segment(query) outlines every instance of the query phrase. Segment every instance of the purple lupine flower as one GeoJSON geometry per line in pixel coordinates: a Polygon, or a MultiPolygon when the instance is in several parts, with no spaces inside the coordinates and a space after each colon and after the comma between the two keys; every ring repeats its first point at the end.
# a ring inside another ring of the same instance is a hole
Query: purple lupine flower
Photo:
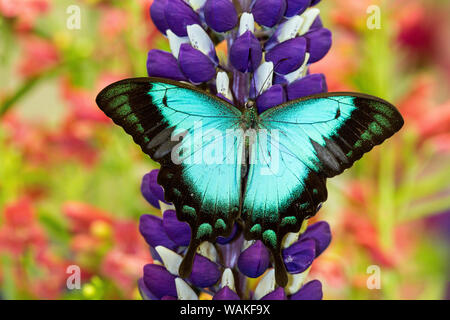
{"type": "MultiPolygon", "coordinates": [[[[150,10],[150,15],[155,25],[168,39],[171,51],[151,50],[148,55],[147,66],[149,76],[154,76],[189,82],[207,89],[222,99],[241,107],[250,99],[255,100],[259,114],[277,105],[305,96],[327,91],[326,79],[323,74],[310,74],[309,66],[325,57],[331,46],[331,32],[323,27],[318,9],[313,7],[320,1],[314,0],[154,0],[150,10]],[[214,47],[223,41],[228,45],[228,56],[219,60],[214,47]]],[[[145,266],[143,276],[137,283],[143,299],[198,299],[197,292],[207,292],[216,300],[262,299],[267,300],[309,300],[322,298],[322,285],[317,279],[304,284],[313,262],[327,247],[331,240],[330,228],[326,222],[319,222],[307,227],[303,226],[300,232],[288,234],[283,242],[282,257],[288,272],[289,282],[285,288],[277,287],[274,271],[269,252],[261,241],[245,241],[239,224],[235,224],[230,235],[226,237],[218,237],[215,243],[202,243],[198,249],[189,278],[181,279],[177,271],[192,237],[188,223],[178,221],[174,206],[165,202],[162,188],[156,182],[157,170],[144,176],[141,190],[144,197],[151,205],[161,210],[162,218],[144,214],[140,221],[140,231],[148,244],[153,257],[158,263],[145,266]],[[260,279],[254,291],[247,287],[248,277],[260,279]]]]}

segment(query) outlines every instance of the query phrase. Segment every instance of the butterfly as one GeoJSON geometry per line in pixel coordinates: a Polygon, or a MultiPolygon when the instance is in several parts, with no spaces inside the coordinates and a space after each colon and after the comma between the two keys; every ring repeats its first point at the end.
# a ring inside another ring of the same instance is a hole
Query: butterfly
{"type": "Polygon", "coordinates": [[[204,241],[214,242],[218,236],[230,235],[235,222],[240,222],[243,226],[244,237],[248,240],[261,240],[271,252],[274,263],[277,285],[286,286],[288,279],[282,257],[281,246],[283,238],[287,233],[298,232],[304,220],[313,217],[327,198],[326,179],[338,175],[348,168],[365,153],[391,136],[403,126],[402,116],[393,105],[379,98],[359,93],[327,93],[310,96],[285,103],[258,114],[254,105],[250,103],[240,110],[228,102],[188,84],[160,78],[133,78],[113,83],[100,92],[96,101],[101,110],[128,133],[147,155],[162,165],[156,181],[164,188],[165,200],[174,204],[179,220],[187,222],[191,229],[191,241],[179,269],[180,276],[189,277],[197,247],[204,241]]]}

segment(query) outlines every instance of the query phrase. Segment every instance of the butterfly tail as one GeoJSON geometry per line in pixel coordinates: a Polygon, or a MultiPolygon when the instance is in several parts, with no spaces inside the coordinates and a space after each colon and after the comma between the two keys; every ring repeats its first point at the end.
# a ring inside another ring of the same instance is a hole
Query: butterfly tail
{"type": "Polygon", "coordinates": [[[194,240],[192,241],[191,241],[185,255],[179,268],[179,273],[180,277],[184,278],[188,278],[191,274],[194,261],[194,259],[197,249],[201,242],[194,240]]]}

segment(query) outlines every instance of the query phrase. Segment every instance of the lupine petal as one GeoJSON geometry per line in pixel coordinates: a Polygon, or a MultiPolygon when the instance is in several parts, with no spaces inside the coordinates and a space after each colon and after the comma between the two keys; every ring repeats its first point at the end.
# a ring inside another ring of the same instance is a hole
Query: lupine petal
{"type": "Polygon", "coordinates": [[[179,61],[180,67],[184,74],[188,77],[191,82],[195,83],[199,83],[206,82],[212,79],[215,75],[215,67],[211,60],[200,51],[194,48],[188,44],[182,44],[180,48],[179,61]]]}
{"type": "Polygon", "coordinates": [[[207,0],[204,9],[205,20],[208,25],[212,29],[217,32],[225,32],[230,30],[234,28],[237,24],[238,20],[238,16],[234,6],[230,0],[207,0]]]}
{"type": "Polygon", "coordinates": [[[182,0],[167,0],[167,4],[165,8],[165,18],[170,29],[177,35],[182,37],[187,35],[187,26],[194,24],[201,24],[200,18],[190,6],[182,0]]]}
{"type": "Polygon", "coordinates": [[[313,6],[319,3],[321,0],[311,0],[311,6],[313,6]]]}
{"type": "Polygon", "coordinates": [[[150,8],[150,16],[156,27],[161,33],[165,34],[167,29],[169,29],[169,27],[165,18],[165,8],[167,4],[167,0],[154,0],[150,8]]]}
{"type": "Polygon", "coordinates": [[[272,27],[276,25],[280,20],[284,14],[286,9],[286,0],[256,0],[252,8],[252,13],[256,22],[261,25],[268,27],[272,27]]]}
{"type": "Polygon", "coordinates": [[[331,241],[332,236],[330,227],[328,223],[324,221],[320,221],[309,226],[304,233],[300,236],[300,241],[304,241],[308,239],[311,239],[315,241],[315,256],[318,257],[329,245],[331,241]]]}
{"type": "Polygon", "coordinates": [[[265,91],[272,85],[274,66],[272,62],[267,62],[262,63],[257,69],[254,74],[255,84],[255,95],[259,95],[265,91]]]}
{"type": "Polygon", "coordinates": [[[145,175],[144,176],[141,183],[141,192],[144,197],[150,204],[156,208],[160,209],[159,201],[164,201],[164,191],[162,187],[157,183],[157,178],[159,171],[158,169],[155,169],[145,175]]]}
{"type": "Polygon", "coordinates": [[[321,28],[323,28],[323,24],[321,19],[320,16],[317,16],[313,23],[310,27],[310,31],[321,28]]]}
{"type": "Polygon", "coordinates": [[[207,56],[216,64],[218,63],[218,57],[217,57],[214,44],[209,36],[206,32],[201,26],[197,25],[191,25],[187,26],[187,30],[189,39],[192,46],[196,49],[200,51],[207,56]]]}
{"type": "Polygon", "coordinates": [[[143,278],[140,278],[138,281],[138,288],[141,296],[143,300],[158,300],[158,299],[147,287],[144,282],[143,278]]]}
{"type": "Polygon", "coordinates": [[[293,294],[290,298],[292,300],[322,300],[323,296],[322,289],[322,285],[320,281],[318,280],[312,280],[304,285],[297,293],[293,294]]]}
{"type": "Polygon", "coordinates": [[[247,31],[236,39],[232,45],[230,51],[230,60],[232,64],[235,68],[241,72],[251,72],[257,69],[261,61],[262,57],[262,49],[260,43],[256,38],[251,31],[247,31]]]}
{"type": "Polygon", "coordinates": [[[232,271],[230,268],[226,268],[222,274],[222,277],[220,286],[223,287],[227,287],[234,291],[236,290],[235,285],[234,276],[232,271]]]}
{"type": "Polygon", "coordinates": [[[148,244],[153,247],[159,246],[163,246],[172,250],[174,250],[177,246],[167,235],[163,227],[161,218],[151,215],[146,214],[140,217],[139,229],[142,235],[145,239],[148,244]]]}
{"type": "Polygon", "coordinates": [[[310,239],[303,241],[298,241],[293,244],[289,247],[283,250],[282,254],[285,265],[288,272],[292,274],[295,274],[303,272],[311,265],[315,257],[315,250],[316,244],[314,240],[310,239]]]}
{"type": "Polygon", "coordinates": [[[286,17],[292,17],[299,14],[303,13],[310,5],[311,4],[311,0],[286,0],[287,4],[287,6],[285,14],[286,17]]]}
{"type": "Polygon", "coordinates": [[[238,267],[241,272],[247,276],[252,278],[256,278],[262,275],[266,271],[269,266],[270,262],[270,258],[269,253],[267,249],[262,242],[258,240],[253,244],[242,252],[239,257],[238,262],[238,267]]]}
{"type": "Polygon", "coordinates": [[[252,14],[247,12],[243,12],[240,18],[239,25],[239,30],[238,35],[240,36],[244,34],[245,32],[249,31],[252,33],[254,33],[255,29],[255,23],[254,18],[252,14]]]}
{"type": "Polygon", "coordinates": [[[165,231],[169,238],[179,246],[188,246],[190,242],[191,232],[189,225],[185,222],[179,221],[176,215],[176,211],[172,210],[166,210],[163,215],[163,221],[162,223],[165,231]]]}
{"type": "Polygon", "coordinates": [[[286,296],[284,289],[285,288],[279,287],[270,293],[261,298],[260,300],[285,300],[287,299],[286,296]]]}
{"type": "Polygon", "coordinates": [[[233,97],[230,88],[229,82],[229,78],[226,72],[218,72],[217,74],[216,81],[216,85],[217,95],[231,103],[233,99],[233,97]]]}
{"type": "Polygon", "coordinates": [[[171,274],[163,267],[158,265],[152,264],[148,264],[144,266],[144,271],[143,280],[146,286],[151,293],[159,299],[165,296],[171,296],[176,297],[177,293],[175,283],[175,277],[171,274]]]}
{"type": "Polygon", "coordinates": [[[265,59],[274,63],[274,68],[277,73],[286,74],[290,73],[296,70],[303,64],[305,56],[307,44],[306,39],[301,37],[297,37],[283,42],[277,45],[267,53],[265,59]]]}
{"type": "Polygon", "coordinates": [[[303,36],[307,41],[307,50],[310,54],[309,63],[313,63],[318,61],[322,59],[326,55],[330,49],[332,44],[332,35],[331,31],[325,28],[316,29],[308,33],[303,36]]]}
{"type": "Polygon", "coordinates": [[[156,250],[164,265],[167,271],[176,276],[180,275],[179,274],[179,267],[181,264],[183,257],[175,252],[165,247],[161,246],[158,246],[154,248],[156,250]]]}
{"type": "Polygon", "coordinates": [[[162,300],[179,300],[175,297],[169,296],[165,296],[160,299],[162,300]]]}
{"type": "Polygon", "coordinates": [[[159,77],[171,79],[179,81],[183,81],[187,80],[179,68],[178,63],[175,57],[171,53],[156,49],[153,49],[148,52],[147,67],[148,75],[151,77],[159,77]]]}
{"type": "Polygon", "coordinates": [[[309,31],[311,27],[316,20],[319,15],[320,11],[318,8],[308,8],[302,15],[304,21],[299,31],[299,35],[302,35],[309,31]]]}
{"type": "Polygon", "coordinates": [[[202,288],[209,287],[217,283],[221,276],[221,273],[217,264],[206,258],[200,255],[196,254],[193,265],[191,274],[189,279],[194,286],[202,288]]]}
{"type": "Polygon", "coordinates": [[[324,74],[312,74],[304,77],[291,83],[287,88],[287,96],[289,101],[306,96],[320,93],[327,92],[327,87],[324,74]]]}
{"type": "Polygon", "coordinates": [[[232,290],[227,286],[226,286],[222,288],[213,296],[212,300],[240,300],[240,298],[237,294],[237,293],[232,290]]]}
{"type": "Polygon", "coordinates": [[[233,226],[233,228],[229,236],[227,237],[220,237],[222,236],[217,237],[216,242],[220,244],[224,245],[232,241],[235,237],[237,233],[238,229],[238,227],[236,223],[233,226]]]}
{"type": "Polygon", "coordinates": [[[178,59],[179,55],[180,46],[184,43],[190,43],[190,41],[188,37],[180,37],[178,36],[169,29],[166,33],[167,34],[167,38],[169,42],[170,50],[175,58],[178,59]]]}
{"type": "Polygon", "coordinates": [[[175,281],[178,300],[198,300],[198,296],[197,295],[193,290],[184,280],[180,278],[176,278],[175,281]]]}
{"type": "Polygon", "coordinates": [[[286,96],[285,91],[282,85],[276,84],[271,87],[259,96],[257,97],[256,101],[258,113],[260,114],[266,110],[273,107],[281,104],[285,102],[286,100],[286,96]]]}
{"type": "Polygon", "coordinates": [[[275,278],[275,271],[272,267],[272,269],[268,271],[258,283],[258,284],[255,289],[253,297],[256,300],[258,300],[275,290],[276,281],[275,278]]]}

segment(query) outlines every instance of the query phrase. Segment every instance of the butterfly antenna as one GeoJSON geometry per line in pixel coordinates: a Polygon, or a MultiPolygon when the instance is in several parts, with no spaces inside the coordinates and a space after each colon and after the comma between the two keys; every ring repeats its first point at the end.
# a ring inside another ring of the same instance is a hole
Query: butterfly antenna
{"type": "MultiPolygon", "coordinates": [[[[255,100],[262,92],[262,90],[266,84],[270,77],[273,77],[274,71],[280,64],[281,63],[287,60],[288,60],[288,58],[284,58],[282,59],[276,63],[276,64],[269,75],[268,75],[264,81],[262,86],[261,87],[259,91],[255,96],[255,100]]],[[[256,83],[254,83],[254,86],[256,90],[256,83]]]]}

